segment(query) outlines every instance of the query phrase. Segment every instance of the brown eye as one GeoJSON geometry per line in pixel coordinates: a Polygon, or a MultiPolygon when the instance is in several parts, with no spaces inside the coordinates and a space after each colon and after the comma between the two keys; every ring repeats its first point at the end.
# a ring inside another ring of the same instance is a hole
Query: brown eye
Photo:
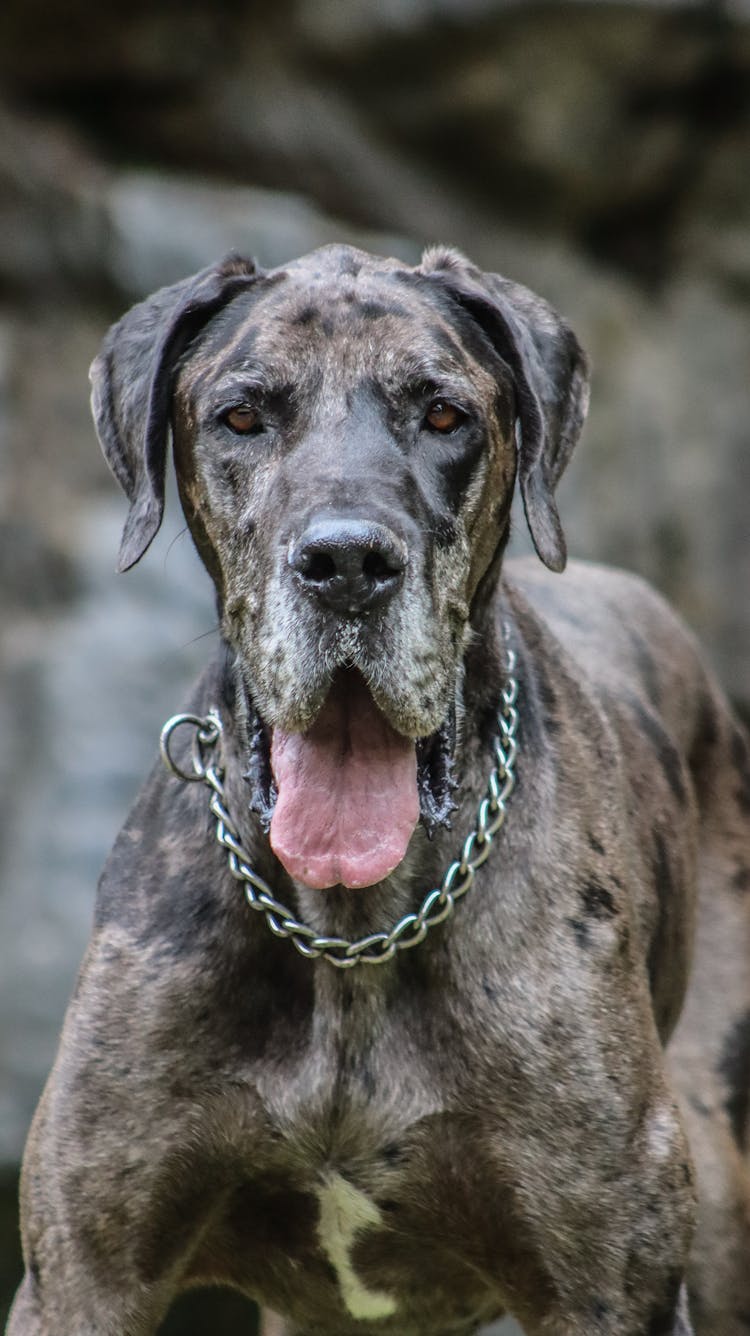
{"type": "Polygon", "coordinates": [[[449,433],[456,430],[465,417],[464,413],[450,402],[443,400],[435,400],[430,406],[425,417],[425,422],[428,428],[438,433],[449,433]]]}
{"type": "Polygon", "coordinates": [[[239,406],[228,411],[224,416],[224,421],[235,433],[243,435],[249,434],[258,429],[260,422],[259,415],[256,409],[248,406],[239,406]]]}

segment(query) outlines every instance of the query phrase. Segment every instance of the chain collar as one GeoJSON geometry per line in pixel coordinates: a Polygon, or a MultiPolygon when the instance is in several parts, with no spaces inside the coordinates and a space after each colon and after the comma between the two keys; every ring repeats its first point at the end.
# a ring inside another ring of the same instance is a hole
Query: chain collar
{"type": "Polygon", "coordinates": [[[439,887],[427,892],[418,911],[404,915],[390,930],[374,933],[355,941],[319,935],[312,927],[298,921],[274,896],[268,884],[253,870],[226,805],[219,745],[223,729],[219,712],[213,708],[204,718],[189,713],[172,716],[163,727],[160,738],[160,751],[167,768],[185,782],[203,782],[211,791],[209,807],[216,821],[216,840],[226,851],[232,877],[244,884],[248,906],[264,914],[269,928],[277,937],[288,938],[302,955],[310,959],[323,958],[337,968],[347,969],[359,964],[380,964],[392,959],[396,952],[415,946],[423,940],[430,928],[450,917],[457,902],[473,887],[475,874],[490,854],[492,842],[506,819],[506,805],[515,785],[518,714],[516,707],[518,684],[514,674],[516,659],[513,649],[507,648],[507,679],[497,716],[498,732],[493,747],[495,762],[489,777],[486,795],[479,804],[475,825],[464,842],[459,857],[450,864],[439,887]],[[184,772],[172,757],[170,749],[173,732],[185,724],[195,729],[192,753],[193,773],[184,772]],[[219,759],[214,759],[218,747],[219,759]]]}

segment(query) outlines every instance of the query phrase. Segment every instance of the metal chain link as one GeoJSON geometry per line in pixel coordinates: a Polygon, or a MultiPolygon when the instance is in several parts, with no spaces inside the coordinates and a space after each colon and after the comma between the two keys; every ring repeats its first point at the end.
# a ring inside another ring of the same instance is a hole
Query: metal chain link
{"type": "Polygon", "coordinates": [[[160,733],[160,749],[164,763],[176,776],[187,782],[203,782],[212,790],[209,806],[216,822],[216,840],[226,851],[232,877],[243,883],[249,907],[264,914],[269,928],[277,937],[290,939],[298,951],[309,959],[323,958],[339,969],[347,969],[359,964],[380,964],[423,940],[429,929],[449,918],[458,902],[473,887],[476,872],[488,858],[494,838],[506,819],[506,804],[515,786],[518,714],[516,707],[518,684],[514,674],[517,655],[507,647],[507,679],[497,717],[499,733],[494,743],[495,763],[489,777],[486,795],[479,804],[475,826],[464,842],[459,857],[450,864],[440,886],[427,892],[418,911],[404,915],[389,931],[377,932],[355,941],[319,935],[312,927],[298,921],[287,907],[277,900],[265,880],[254,872],[224,800],[223,768],[211,759],[222,736],[222,721],[215,708],[204,717],[181,713],[169,719],[160,733]],[[174,731],[185,724],[195,728],[192,751],[193,773],[186,772],[171,758],[170,745],[174,731]]]}

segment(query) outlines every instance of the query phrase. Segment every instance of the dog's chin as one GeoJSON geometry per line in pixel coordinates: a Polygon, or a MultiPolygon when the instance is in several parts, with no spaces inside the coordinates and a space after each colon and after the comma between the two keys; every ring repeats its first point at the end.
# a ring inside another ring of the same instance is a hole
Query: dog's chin
{"type": "Polygon", "coordinates": [[[322,888],[329,885],[366,886],[381,880],[401,862],[415,825],[420,822],[430,839],[440,826],[449,827],[455,787],[456,712],[453,705],[441,725],[426,736],[413,738],[400,731],[381,689],[377,705],[364,677],[357,669],[349,668],[335,672],[309,726],[303,731],[267,724],[248,695],[248,725],[250,806],[270,834],[272,846],[289,873],[307,885],[322,888]]]}

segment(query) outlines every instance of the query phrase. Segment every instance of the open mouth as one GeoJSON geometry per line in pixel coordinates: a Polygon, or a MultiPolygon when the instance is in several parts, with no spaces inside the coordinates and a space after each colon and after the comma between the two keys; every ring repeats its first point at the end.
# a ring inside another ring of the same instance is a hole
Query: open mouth
{"type": "Polygon", "coordinates": [[[431,836],[438,825],[446,825],[453,809],[455,728],[454,714],[431,736],[416,741],[397,732],[376,705],[362,675],[355,669],[340,670],[312,726],[305,733],[286,733],[279,728],[269,729],[255,716],[248,777],[253,787],[252,805],[269,831],[271,847],[290,875],[315,890],[341,885],[353,888],[372,886],[386,877],[402,862],[419,819],[431,836]]]}

